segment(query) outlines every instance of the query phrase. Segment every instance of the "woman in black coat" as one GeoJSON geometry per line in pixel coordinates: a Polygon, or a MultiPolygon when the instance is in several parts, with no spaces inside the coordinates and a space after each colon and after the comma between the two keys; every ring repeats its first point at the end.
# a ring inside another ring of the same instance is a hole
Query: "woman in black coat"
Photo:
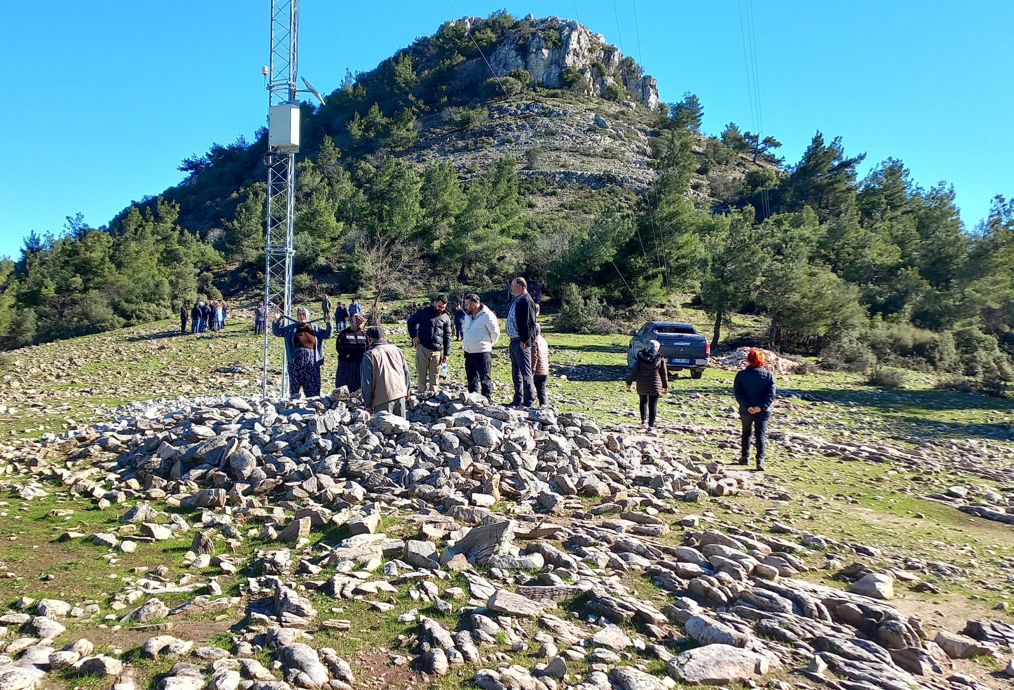
{"type": "Polygon", "coordinates": [[[639,407],[642,426],[647,429],[653,429],[655,425],[658,399],[661,394],[668,391],[668,377],[666,364],[660,353],[660,343],[656,340],[652,340],[645,349],[637,353],[635,363],[626,381],[627,391],[631,389],[632,384],[636,381],[636,387],[639,398],[639,407]]]}
{"type": "Polygon", "coordinates": [[[776,387],[774,378],[771,372],[764,368],[765,360],[764,350],[750,349],[747,358],[747,367],[736,374],[734,382],[734,392],[739,405],[739,411],[742,424],[740,464],[747,465],[749,461],[750,440],[752,431],[756,441],[756,454],[757,470],[761,471],[765,469],[766,432],[771,409],[776,395],[776,387]]]}

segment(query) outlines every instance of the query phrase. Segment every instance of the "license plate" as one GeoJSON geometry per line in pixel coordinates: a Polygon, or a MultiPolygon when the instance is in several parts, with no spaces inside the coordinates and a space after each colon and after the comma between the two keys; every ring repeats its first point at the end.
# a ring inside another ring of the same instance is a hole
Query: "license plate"
{"type": "Polygon", "coordinates": [[[689,364],[692,362],[688,359],[676,358],[670,358],[670,364],[689,364]]]}

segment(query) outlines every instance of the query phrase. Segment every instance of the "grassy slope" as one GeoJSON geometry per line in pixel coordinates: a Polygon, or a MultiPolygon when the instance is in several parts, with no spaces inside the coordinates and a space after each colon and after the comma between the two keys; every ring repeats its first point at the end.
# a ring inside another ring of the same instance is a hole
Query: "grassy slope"
{"type": "MultiPolygon", "coordinates": [[[[1005,615],[991,609],[1014,593],[1006,575],[1014,562],[1014,532],[1011,527],[971,517],[920,496],[953,484],[982,487],[994,484],[956,470],[916,471],[787,450],[775,442],[763,491],[781,498],[737,497],[685,508],[710,520],[766,532],[774,520],[840,541],[879,547],[884,556],[872,562],[901,568],[904,555],[948,563],[962,570],[953,576],[920,575],[942,587],[944,594],[917,594],[899,586],[899,605],[933,623],[959,630],[964,617],[1005,615]]],[[[31,348],[10,354],[4,366],[0,405],[14,406],[15,413],[0,415],[2,437],[37,436],[42,429],[58,431],[67,424],[105,418],[116,404],[155,397],[258,390],[260,344],[245,321],[234,320],[224,333],[198,337],[169,335],[170,322],[31,348]],[[216,368],[238,362],[252,373],[220,374],[216,368]],[[10,389],[10,377],[21,382],[21,389],[10,389]]],[[[928,380],[916,381],[905,391],[885,392],[863,386],[854,374],[780,376],[782,388],[817,394],[823,402],[807,402],[795,397],[781,404],[774,426],[824,438],[902,445],[941,435],[962,443],[987,443],[1010,462],[1014,452],[1011,436],[1014,402],[933,390],[928,380]]],[[[160,562],[169,563],[173,580],[186,571],[182,558],[189,544],[178,540],[140,547],[137,554],[109,558],[100,547],[78,541],[65,544],[53,541],[63,530],[75,528],[86,533],[117,528],[117,506],[99,511],[91,500],[54,495],[57,487],[48,487],[50,497],[21,502],[15,495],[0,507],[0,560],[12,575],[0,580],[0,601],[11,603],[21,596],[54,596],[99,602],[104,616],[131,567],[160,562]],[[46,517],[53,508],[74,510],[72,515],[46,517]]],[[[629,424],[636,413],[636,396],[623,391],[626,336],[570,336],[547,329],[552,361],[551,396],[561,409],[585,410],[605,423],[629,424]]],[[[732,372],[712,370],[701,380],[678,377],[660,409],[663,425],[684,453],[731,460],[737,427],[731,395],[732,372]]],[[[379,668],[395,686],[419,680],[418,675],[403,667],[388,665],[388,652],[409,654],[392,646],[411,626],[395,623],[394,616],[418,605],[405,589],[390,600],[398,606],[381,624],[365,602],[319,601],[321,616],[352,619],[353,634],[322,633],[315,644],[330,644],[355,661],[359,670],[379,668]]],[[[70,625],[110,649],[131,649],[146,638],[148,633],[94,629],[97,619],[70,625]]],[[[224,644],[223,626],[243,615],[236,609],[219,620],[178,621],[177,633],[224,644]]],[[[501,401],[509,384],[509,365],[504,353],[493,364],[501,401]]],[[[643,595],[661,601],[665,596],[637,575],[628,576],[643,595]]],[[[453,380],[464,379],[457,348],[449,369],[453,380]]],[[[454,669],[444,684],[470,677],[471,669],[454,669]]],[[[241,558],[264,546],[256,539],[246,539],[241,558]]],[[[234,592],[238,578],[220,577],[225,594],[234,592]]],[[[146,678],[165,669],[149,662],[141,668],[146,678]]],[[[333,377],[335,363],[330,347],[324,381],[333,377]]],[[[817,569],[808,576],[832,581],[833,571],[817,569]]],[[[384,529],[395,535],[410,528],[395,521],[384,529]]],[[[811,551],[809,564],[818,569],[826,558],[811,551]]],[[[394,340],[405,348],[408,336],[396,332],[394,340]]]]}

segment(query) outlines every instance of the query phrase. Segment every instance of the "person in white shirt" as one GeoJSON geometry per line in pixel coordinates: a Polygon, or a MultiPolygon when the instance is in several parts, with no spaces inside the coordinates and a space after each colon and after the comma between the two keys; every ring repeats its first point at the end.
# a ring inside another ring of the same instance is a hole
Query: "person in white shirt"
{"type": "Polygon", "coordinates": [[[468,391],[474,393],[480,390],[483,396],[490,400],[492,391],[491,370],[491,352],[500,335],[500,329],[496,315],[482,303],[478,295],[473,293],[465,296],[464,307],[466,314],[464,321],[463,346],[468,391]]]}

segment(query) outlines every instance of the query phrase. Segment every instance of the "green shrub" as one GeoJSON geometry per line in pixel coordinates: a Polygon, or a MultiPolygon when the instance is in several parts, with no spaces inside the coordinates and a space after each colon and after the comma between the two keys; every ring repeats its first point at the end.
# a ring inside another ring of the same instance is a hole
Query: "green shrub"
{"type": "Polygon", "coordinates": [[[562,46],[562,39],[558,30],[550,28],[540,31],[541,34],[545,42],[546,47],[550,49],[556,48],[562,46]]]}
{"type": "Polygon", "coordinates": [[[899,388],[904,386],[907,377],[905,372],[900,369],[880,367],[878,366],[872,372],[866,381],[867,385],[885,388],[899,388]]]}
{"type": "Polygon", "coordinates": [[[561,82],[564,87],[568,89],[581,92],[586,90],[588,86],[588,82],[585,76],[576,68],[572,66],[567,66],[561,72],[561,82]]]}
{"type": "Polygon", "coordinates": [[[948,332],[941,333],[919,328],[906,324],[888,324],[872,329],[866,334],[865,339],[870,348],[880,362],[917,370],[947,372],[957,371],[958,359],[953,336],[948,332]]]}
{"type": "Polygon", "coordinates": [[[455,120],[455,125],[461,129],[466,130],[474,129],[487,120],[489,113],[488,108],[481,106],[477,106],[474,108],[462,108],[455,120]]]}
{"type": "Polygon", "coordinates": [[[293,291],[300,294],[306,293],[311,289],[314,283],[310,276],[305,273],[298,273],[293,276],[293,291]]]}
{"type": "Polygon", "coordinates": [[[37,319],[35,309],[28,308],[17,310],[11,319],[4,340],[4,346],[8,349],[14,349],[32,345],[37,333],[37,319]]]}
{"type": "Polygon", "coordinates": [[[491,77],[482,84],[481,90],[483,97],[487,99],[508,98],[516,95],[521,92],[522,86],[520,82],[512,77],[491,77]]]}
{"type": "Polygon", "coordinates": [[[505,76],[514,79],[520,83],[523,88],[527,87],[532,83],[534,79],[530,72],[524,69],[510,70],[505,76]]]}
{"type": "Polygon", "coordinates": [[[827,370],[838,371],[842,370],[863,373],[876,366],[877,358],[867,345],[861,342],[851,335],[845,335],[834,339],[820,351],[820,368],[827,370]]]}
{"type": "Polygon", "coordinates": [[[525,160],[526,162],[525,169],[530,170],[535,170],[540,169],[543,163],[543,150],[538,147],[529,148],[525,153],[525,160]]]}
{"type": "Polygon", "coordinates": [[[624,99],[627,94],[625,89],[613,81],[606,86],[605,99],[612,101],[619,101],[624,99]]]}
{"type": "Polygon", "coordinates": [[[592,293],[582,294],[581,290],[574,284],[565,284],[561,293],[561,308],[555,322],[557,329],[563,332],[583,334],[605,334],[621,332],[622,328],[612,322],[604,316],[604,305],[600,299],[592,293]]]}
{"type": "Polygon", "coordinates": [[[954,340],[960,359],[964,375],[1004,381],[1010,381],[1014,376],[1006,356],[1000,351],[997,338],[992,335],[984,333],[977,327],[972,326],[954,331],[954,340]]]}

